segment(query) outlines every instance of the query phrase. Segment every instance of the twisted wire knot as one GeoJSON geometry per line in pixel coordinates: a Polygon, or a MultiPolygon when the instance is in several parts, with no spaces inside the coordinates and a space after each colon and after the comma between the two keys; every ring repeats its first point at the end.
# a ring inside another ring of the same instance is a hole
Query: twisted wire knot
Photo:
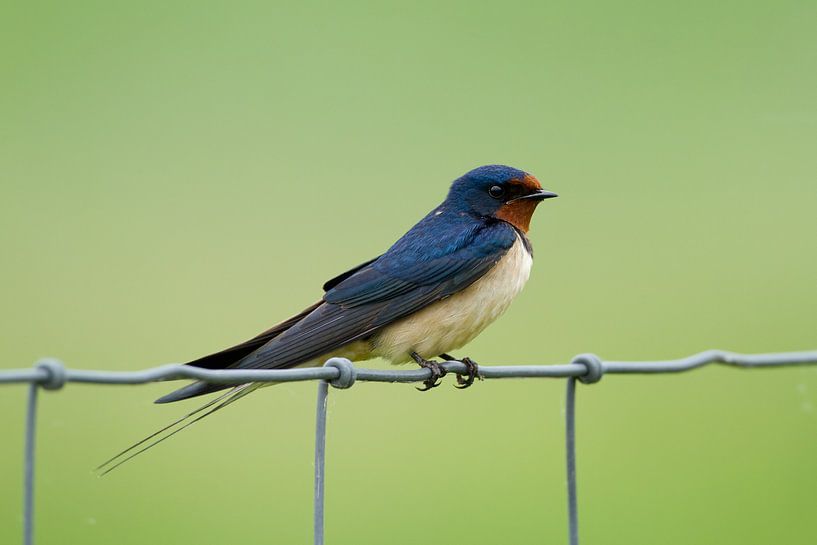
{"type": "Polygon", "coordinates": [[[67,374],[65,368],[61,362],[52,358],[47,358],[39,360],[35,365],[35,368],[43,370],[47,373],[47,378],[39,383],[41,387],[48,390],[55,390],[60,389],[65,385],[67,378],[67,374]]]}
{"type": "Polygon", "coordinates": [[[604,373],[604,367],[602,362],[598,356],[589,353],[587,354],[581,354],[574,357],[571,363],[583,365],[586,369],[586,373],[577,377],[579,381],[585,384],[591,384],[600,381],[604,373]]]}
{"type": "Polygon", "coordinates": [[[324,365],[324,367],[334,367],[340,372],[338,377],[330,381],[330,384],[334,387],[340,389],[348,389],[356,382],[357,371],[351,361],[345,358],[330,358],[324,365]]]}

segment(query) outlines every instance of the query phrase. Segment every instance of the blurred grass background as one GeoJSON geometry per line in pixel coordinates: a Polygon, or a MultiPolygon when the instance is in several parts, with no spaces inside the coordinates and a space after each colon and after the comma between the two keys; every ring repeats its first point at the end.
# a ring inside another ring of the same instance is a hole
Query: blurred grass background
{"type": "MultiPolygon", "coordinates": [[[[713,347],[752,353],[816,348],[817,118],[817,5],[810,1],[752,2],[417,3],[390,7],[374,2],[319,3],[95,2],[5,4],[0,19],[0,204],[2,367],[23,367],[48,354],[74,367],[125,370],[191,359],[252,335],[317,299],[322,281],[380,252],[444,197],[450,180],[479,164],[503,162],[532,172],[562,198],[542,204],[531,228],[537,261],[528,287],[507,315],[461,353],[486,364],[560,363],[589,350],[609,359],[673,358],[713,347]]],[[[580,526],[585,543],[720,544],[813,543],[817,536],[813,507],[817,499],[817,369],[739,372],[711,368],[685,376],[611,377],[578,392],[580,526]]],[[[96,387],[75,385],[42,396],[37,493],[39,543],[306,543],[310,541],[314,384],[292,384],[255,394],[101,480],[90,473],[97,463],[196,405],[151,406],[150,402],[174,386],[96,387]]],[[[484,382],[462,393],[447,385],[425,395],[408,386],[363,384],[330,394],[327,530],[331,543],[561,543],[566,537],[563,462],[563,381],[484,382]]],[[[24,387],[0,390],[3,430],[0,455],[0,543],[15,543],[19,536],[24,387]]]]}

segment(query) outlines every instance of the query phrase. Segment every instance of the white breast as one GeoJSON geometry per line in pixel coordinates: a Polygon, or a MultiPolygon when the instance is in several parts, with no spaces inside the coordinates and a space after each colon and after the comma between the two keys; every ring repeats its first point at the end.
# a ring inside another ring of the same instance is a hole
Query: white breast
{"type": "Polygon", "coordinates": [[[529,277],[533,259],[518,236],[516,242],[492,269],[469,287],[383,329],[372,338],[373,356],[379,356],[397,363],[409,362],[412,351],[428,359],[459,348],[468,343],[507,309],[513,299],[522,289],[529,277]]]}

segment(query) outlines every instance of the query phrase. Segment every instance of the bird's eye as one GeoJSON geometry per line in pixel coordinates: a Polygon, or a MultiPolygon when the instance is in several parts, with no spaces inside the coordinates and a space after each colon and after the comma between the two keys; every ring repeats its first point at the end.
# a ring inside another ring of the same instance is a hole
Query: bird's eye
{"type": "Polygon", "coordinates": [[[503,187],[498,185],[495,185],[490,188],[488,192],[491,197],[497,199],[501,198],[504,195],[505,191],[503,187]]]}

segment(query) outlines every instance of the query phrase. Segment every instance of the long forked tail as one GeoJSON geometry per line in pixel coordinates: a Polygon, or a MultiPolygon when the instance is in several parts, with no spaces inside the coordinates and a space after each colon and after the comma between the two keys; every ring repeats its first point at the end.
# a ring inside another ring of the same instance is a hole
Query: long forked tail
{"type": "Polygon", "coordinates": [[[95,470],[100,477],[105,475],[130,460],[197,422],[243,397],[262,385],[257,383],[247,383],[235,387],[175,421],[125,449],[100,465],[95,470]]]}

